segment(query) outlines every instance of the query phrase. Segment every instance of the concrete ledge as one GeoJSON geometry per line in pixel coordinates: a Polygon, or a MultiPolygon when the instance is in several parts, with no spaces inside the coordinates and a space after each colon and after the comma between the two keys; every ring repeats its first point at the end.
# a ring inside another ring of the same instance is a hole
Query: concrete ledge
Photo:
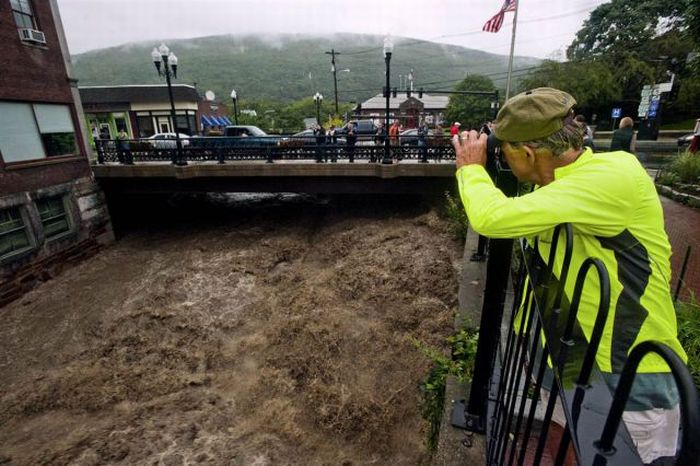
{"type": "Polygon", "coordinates": [[[97,179],[112,178],[170,178],[183,179],[205,177],[368,177],[387,179],[405,177],[434,178],[455,178],[455,166],[453,162],[423,164],[411,161],[388,165],[359,161],[353,164],[343,163],[285,162],[266,163],[258,161],[218,163],[213,162],[191,163],[186,166],[178,166],[162,162],[146,162],[133,165],[108,164],[91,166],[97,179]]]}
{"type": "MultiPolygon", "coordinates": [[[[661,153],[677,153],[678,149],[677,140],[638,141],[636,143],[636,152],[654,153],[658,154],[661,153]]],[[[595,138],[594,143],[597,151],[606,151],[610,148],[611,140],[609,139],[603,139],[595,138]]]]}
{"type": "MultiPolygon", "coordinates": [[[[468,399],[470,387],[459,384],[454,377],[448,377],[445,393],[445,403],[437,450],[433,458],[433,466],[444,466],[483,465],[486,459],[486,440],[484,435],[472,433],[452,426],[451,421],[452,411],[456,401],[462,399],[468,399]]],[[[470,228],[465,242],[459,291],[459,308],[455,321],[455,329],[461,328],[466,322],[476,326],[480,321],[486,272],[486,262],[470,262],[470,256],[477,250],[478,234],[470,228]]]]}

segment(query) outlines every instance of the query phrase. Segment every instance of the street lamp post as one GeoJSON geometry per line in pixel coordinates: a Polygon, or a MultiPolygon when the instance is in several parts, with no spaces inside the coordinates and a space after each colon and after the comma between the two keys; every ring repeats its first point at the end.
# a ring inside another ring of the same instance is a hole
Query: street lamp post
{"type": "Polygon", "coordinates": [[[386,101],[385,112],[386,110],[385,119],[385,131],[388,132],[384,142],[385,146],[384,151],[384,156],[382,160],[382,164],[391,164],[392,160],[390,150],[390,141],[388,136],[390,101],[390,65],[393,49],[393,43],[390,37],[388,35],[384,40],[383,52],[384,54],[386,68],[385,70],[386,76],[385,97],[386,101]]]}
{"type": "Polygon", "coordinates": [[[323,99],[323,95],[317,92],[313,97],[314,100],[316,104],[316,120],[318,125],[320,125],[320,106],[323,99]]]}
{"type": "Polygon", "coordinates": [[[175,155],[172,160],[172,163],[179,166],[187,165],[187,161],[183,159],[182,146],[177,126],[175,105],[172,88],[171,77],[177,78],[177,73],[178,59],[163,42],[158,48],[154,48],[151,55],[159,76],[164,76],[166,80],[171,108],[171,120],[172,128],[175,134],[176,144],[177,149],[175,155]]]}
{"type": "Polygon", "coordinates": [[[234,121],[237,126],[238,124],[238,120],[237,99],[237,94],[235,90],[235,89],[231,91],[230,96],[232,98],[234,109],[234,121]]]}

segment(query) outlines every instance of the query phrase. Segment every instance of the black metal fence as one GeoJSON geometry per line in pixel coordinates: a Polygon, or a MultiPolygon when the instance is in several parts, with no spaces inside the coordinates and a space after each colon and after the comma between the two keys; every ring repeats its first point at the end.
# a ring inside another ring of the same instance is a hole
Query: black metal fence
{"type": "MultiPolygon", "coordinates": [[[[544,262],[538,251],[538,239],[516,242],[506,239],[490,240],[484,298],[474,373],[469,401],[464,413],[463,426],[469,430],[486,433],[487,445],[486,465],[504,465],[577,464],[584,465],[642,465],[634,442],[621,419],[641,358],[653,352],[666,361],[676,382],[680,398],[681,440],[676,465],[700,465],[700,413],[696,387],[684,363],[671,349],[660,343],[651,341],[640,344],[629,355],[613,395],[594,361],[607,319],[611,296],[608,272],[600,260],[593,258],[585,260],[579,270],[570,272],[574,238],[571,225],[561,225],[553,232],[548,260],[544,262]],[[591,335],[586,339],[578,327],[577,316],[582,291],[591,281],[593,274],[597,275],[600,291],[597,314],[591,335]],[[572,276],[576,273],[573,296],[564,296],[564,285],[572,276]],[[565,419],[565,426],[557,427],[552,421],[556,409],[565,419]],[[512,306],[509,313],[504,311],[508,288],[512,291],[512,306]],[[554,263],[561,264],[559,276],[553,274],[554,263]],[[571,300],[562,306],[564,299],[571,300]]],[[[503,171],[496,158],[491,168],[496,184],[508,196],[517,195],[517,182],[508,169],[503,171]]]]}
{"type": "Polygon", "coordinates": [[[177,148],[176,139],[100,140],[94,141],[98,164],[111,163],[132,164],[142,162],[170,162],[181,165],[191,162],[216,162],[222,164],[231,161],[263,161],[269,163],[280,161],[310,161],[326,163],[365,161],[374,162],[386,160],[385,154],[395,162],[411,160],[426,163],[431,162],[454,161],[455,154],[448,137],[427,136],[423,142],[414,137],[398,139],[386,145],[383,140],[370,136],[359,136],[355,143],[350,144],[344,139],[316,141],[314,137],[286,137],[268,136],[264,137],[194,137],[181,139],[181,149],[177,148]]]}

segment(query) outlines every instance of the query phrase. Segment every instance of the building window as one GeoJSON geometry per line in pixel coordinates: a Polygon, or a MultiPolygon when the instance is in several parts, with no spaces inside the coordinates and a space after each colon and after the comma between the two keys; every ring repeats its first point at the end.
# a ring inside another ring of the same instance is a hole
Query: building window
{"type": "Polygon", "coordinates": [[[15,22],[18,28],[25,28],[36,29],[33,12],[31,6],[30,0],[10,0],[11,8],[15,22]]]}
{"type": "Polygon", "coordinates": [[[77,155],[78,153],[73,122],[69,106],[57,104],[35,104],[0,101],[0,152],[5,162],[14,162],[32,160],[61,155],[77,155]]]}
{"type": "Polygon", "coordinates": [[[46,150],[46,156],[52,156],[74,154],[76,153],[76,148],[75,133],[70,111],[68,105],[42,104],[33,104],[34,111],[43,143],[46,150]]]}
{"type": "Polygon", "coordinates": [[[28,234],[27,229],[20,211],[17,207],[0,210],[0,259],[6,257],[12,253],[28,249],[32,247],[28,234]]]}
{"type": "Polygon", "coordinates": [[[137,116],[137,120],[138,130],[139,137],[144,138],[149,137],[155,134],[155,129],[153,123],[153,119],[150,115],[148,116],[137,116]]]}
{"type": "Polygon", "coordinates": [[[122,129],[123,129],[128,132],[128,127],[126,121],[126,119],[122,116],[115,116],[114,119],[115,125],[117,129],[118,132],[122,129]]]}
{"type": "Polygon", "coordinates": [[[51,239],[71,230],[71,226],[65,206],[64,201],[62,197],[53,197],[39,200],[36,203],[46,239],[51,239]]]}

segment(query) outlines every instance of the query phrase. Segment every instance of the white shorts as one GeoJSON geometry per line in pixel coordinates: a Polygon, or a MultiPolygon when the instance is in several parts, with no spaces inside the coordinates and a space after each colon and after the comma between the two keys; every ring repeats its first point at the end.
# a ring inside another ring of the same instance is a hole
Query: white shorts
{"type": "MultiPolygon", "coordinates": [[[[680,410],[678,404],[674,408],[670,409],[655,408],[650,410],[640,411],[623,411],[623,419],[643,463],[647,464],[661,457],[672,457],[676,455],[680,422],[680,410]]],[[[559,399],[557,399],[552,416],[552,421],[564,427],[566,423],[566,418],[559,399]]],[[[541,402],[545,407],[549,398],[549,391],[541,389],[541,402]]]]}

